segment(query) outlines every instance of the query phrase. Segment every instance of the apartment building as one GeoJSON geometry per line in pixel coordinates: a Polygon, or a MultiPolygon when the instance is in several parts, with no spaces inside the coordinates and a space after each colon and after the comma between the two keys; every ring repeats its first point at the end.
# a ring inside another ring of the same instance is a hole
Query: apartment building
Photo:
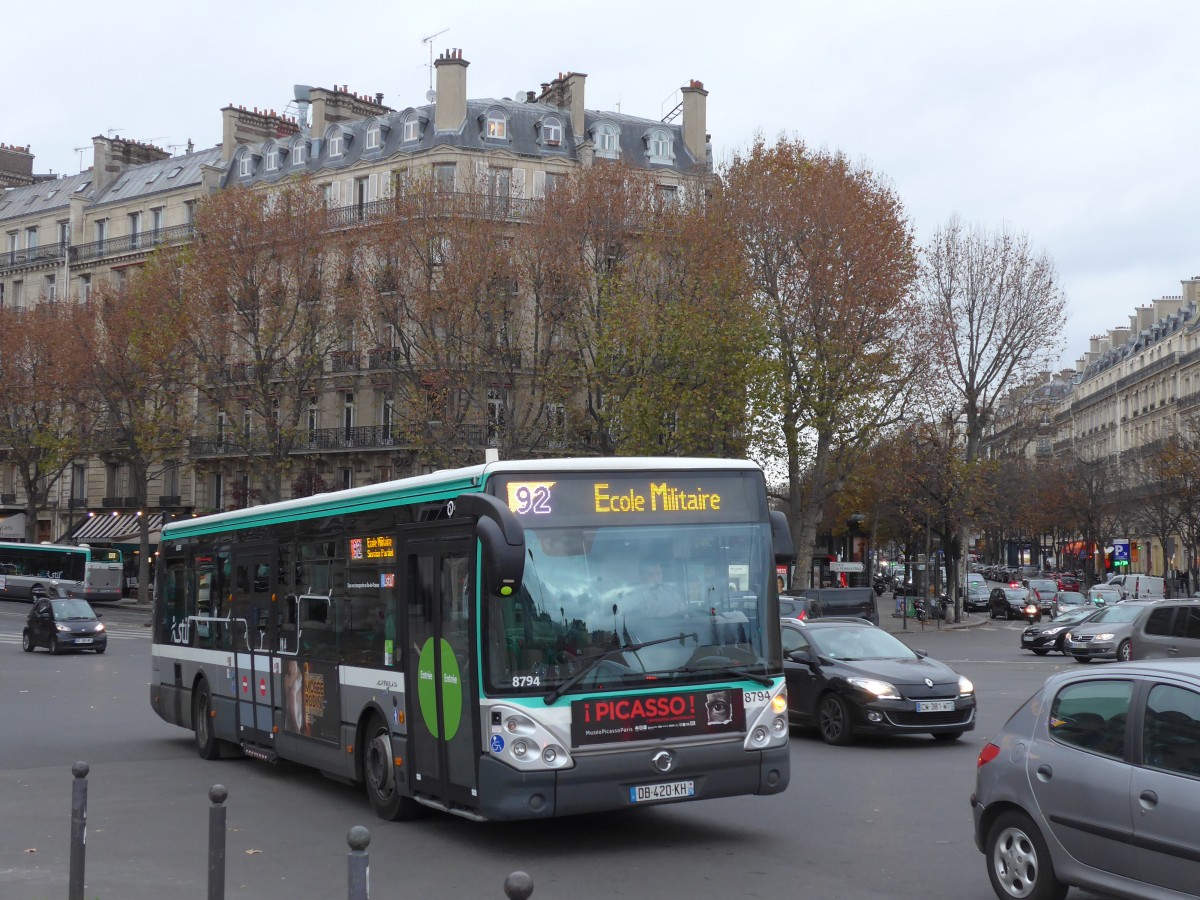
{"type": "MultiPolygon", "coordinates": [[[[356,94],[346,86],[298,87],[286,113],[229,105],[222,109],[222,141],[215,147],[174,155],[149,144],[118,137],[94,137],[94,166],[77,176],[38,179],[26,148],[0,147],[0,184],[9,185],[0,198],[0,305],[20,308],[43,302],[84,302],[105,278],[118,282],[158,247],[193,240],[196,204],[211,193],[236,184],[266,190],[302,174],[322,185],[334,222],[369,227],[374,205],[387,200],[399,180],[419,173],[452,190],[485,183],[490,194],[511,204],[513,227],[520,227],[522,204],[538,200],[572,169],[614,159],[652,173],[665,196],[712,171],[711,146],[706,123],[706,89],[694,80],[679,89],[678,104],[662,120],[587,108],[585,74],[568,72],[514,97],[469,98],[468,63],[460,50],[446,50],[435,62],[436,86],[423,103],[393,109],[380,94],[356,94]]],[[[38,537],[119,541],[136,531],[136,515],[161,516],[219,509],[246,502],[249,486],[242,445],[230,437],[243,428],[240,410],[206,410],[212,421],[149,486],[150,509],[139,510],[124,467],[112,456],[80,460],[56,492],[54,507],[40,514],[38,537]]],[[[326,384],[313,399],[308,415],[308,441],[298,449],[302,471],[332,488],[403,476],[422,469],[420,455],[396,442],[388,396],[372,373],[382,362],[377,351],[349,347],[328,359],[326,384]]],[[[16,477],[0,458],[0,517],[24,508],[16,477]]],[[[491,414],[463,437],[481,457],[503,421],[491,414]]]]}

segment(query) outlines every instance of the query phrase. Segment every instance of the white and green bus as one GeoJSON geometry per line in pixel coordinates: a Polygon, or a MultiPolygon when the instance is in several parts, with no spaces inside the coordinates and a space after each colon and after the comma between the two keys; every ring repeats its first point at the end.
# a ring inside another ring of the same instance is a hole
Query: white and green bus
{"type": "Polygon", "coordinates": [[[775,565],[794,556],[785,518],[768,510],[763,473],[753,463],[713,459],[616,458],[494,462],[167,524],[162,534],[155,599],[151,703],[163,720],[194,730],[199,755],[207,759],[241,751],[255,758],[296,760],[340,779],[363,783],[375,811],[383,818],[406,818],[429,806],[478,820],[544,817],[666,802],[783,791],[789,780],[789,747],[775,565]],[[649,561],[675,604],[649,609],[637,571],[649,561]]]}
{"type": "Polygon", "coordinates": [[[30,599],[34,591],[58,585],[71,597],[97,602],[113,602],[121,599],[123,567],[121,551],[112,549],[45,543],[0,542],[0,599],[30,599]]]}

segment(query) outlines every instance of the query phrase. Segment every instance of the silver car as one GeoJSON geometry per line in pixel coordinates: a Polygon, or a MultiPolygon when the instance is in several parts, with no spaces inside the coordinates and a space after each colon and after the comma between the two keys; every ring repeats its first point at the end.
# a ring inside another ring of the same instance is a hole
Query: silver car
{"type": "Polygon", "coordinates": [[[1196,810],[1200,808],[1200,659],[1141,662],[1059,672],[1018,709],[978,757],[976,789],[971,799],[976,847],[985,855],[988,877],[1000,900],[1062,900],[1070,885],[1109,895],[1149,898],[1193,897],[1200,883],[1200,830],[1196,826],[1196,810]]]}
{"type": "Polygon", "coordinates": [[[1085,623],[1072,629],[1064,637],[1062,651],[1071,656],[1078,662],[1088,662],[1094,659],[1118,659],[1124,661],[1131,659],[1131,645],[1130,638],[1135,620],[1154,601],[1127,601],[1116,605],[1106,607],[1085,623]]]}

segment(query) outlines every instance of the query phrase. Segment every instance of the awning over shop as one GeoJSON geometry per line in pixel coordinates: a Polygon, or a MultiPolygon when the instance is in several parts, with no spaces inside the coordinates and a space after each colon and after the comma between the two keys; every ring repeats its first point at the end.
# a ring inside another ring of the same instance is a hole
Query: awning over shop
{"type": "MultiPolygon", "coordinates": [[[[136,514],[121,514],[117,515],[95,515],[86,520],[66,537],[65,542],[74,544],[85,543],[132,543],[138,541],[140,516],[136,514]]],[[[161,529],[163,522],[163,514],[148,515],[149,527],[152,533],[161,529]]]]}
{"type": "Polygon", "coordinates": [[[26,518],[25,513],[10,513],[0,519],[0,540],[25,540],[26,518]]]}

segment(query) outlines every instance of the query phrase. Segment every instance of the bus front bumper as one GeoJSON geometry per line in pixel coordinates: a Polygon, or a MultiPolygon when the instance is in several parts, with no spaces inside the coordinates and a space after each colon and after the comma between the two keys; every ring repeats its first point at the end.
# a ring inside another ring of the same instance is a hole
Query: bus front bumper
{"type": "Polygon", "coordinates": [[[575,756],[573,768],[546,772],[520,772],[488,756],[481,758],[479,770],[481,813],[488,819],[503,820],[561,816],[640,806],[750,794],[778,794],[787,787],[790,776],[789,746],[759,751],[745,751],[740,742],[665,748],[657,744],[575,756]],[[634,788],[691,781],[695,794],[675,799],[633,801],[634,788]],[[673,756],[671,768],[665,773],[655,764],[654,757],[665,749],[673,756]]]}

